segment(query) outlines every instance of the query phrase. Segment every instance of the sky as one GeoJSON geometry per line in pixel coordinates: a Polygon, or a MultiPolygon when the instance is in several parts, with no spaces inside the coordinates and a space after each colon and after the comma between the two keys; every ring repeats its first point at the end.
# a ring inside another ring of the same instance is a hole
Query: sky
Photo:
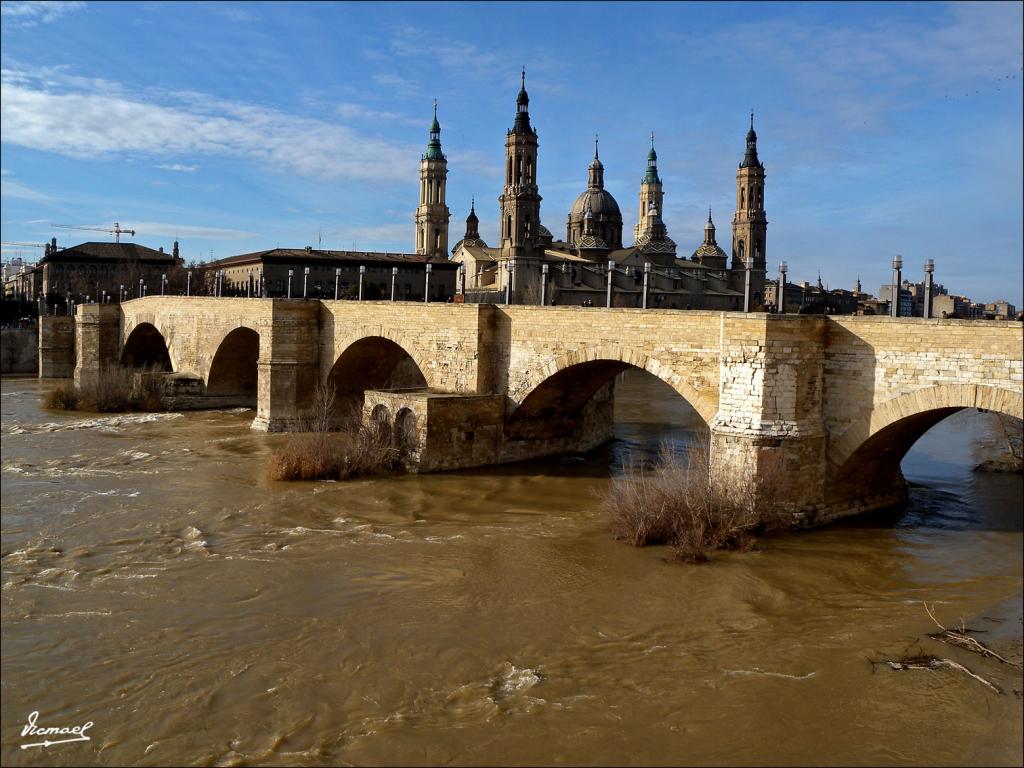
{"type": "MultiPolygon", "coordinates": [[[[0,226],[3,241],[76,243],[110,238],[104,233],[56,228],[54,224],[137,230],[134,242],[168,248],[176,236],[185,260],[206,260],[276,247],[313,247],[412,251],[419,168],[436,97],[449,173],[450,244],[460,239],[472,196],[484,240],[496,245],[505,133],[512,126],[521,67],[525,66],[531,118],[539,136],[538,176],[543,224],[563,239],[568,209],[585,186],[596,133],[607,185],[623,210],[625,241],[631,241],[650,132],[654,131],[665,195],[665,221],[682,257],[699,247],[709,206],[713,210],[720,244],[729,249],[736,174],[752,109],[766,175],[767,255],[770,276],[787,260],[790,278],[852,289],[857,277],[872,294],[891,279],[892,256],[903,255],[906,278],[921,279],[925,258],[935,259],[937,282],[976,301],[1008,300],[1024,306],[1022,51],[1022,3],[432,3],[20,2],[3,0],[0,57],[0,226]]],[[[4,245],[3,257],[39,255],[38,249],[4,245]]]]}

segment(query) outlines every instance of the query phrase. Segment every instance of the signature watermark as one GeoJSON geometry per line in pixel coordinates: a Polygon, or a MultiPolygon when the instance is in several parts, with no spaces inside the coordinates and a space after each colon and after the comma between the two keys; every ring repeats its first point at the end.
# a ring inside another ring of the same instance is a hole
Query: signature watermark
{"type": "Polygon", "coordinates": [[[28,723],[22,728],[22,738],[29,736],[40,737],[56,736],[69,738],[46,739],[42,741],[20,745],[22,749],[37,747],[47,747],[59,744],[84,741],[90,741],[90,737],[84,733],[93,726],[93,722],[89,721],[81,725],[70,727],[55,726],[51,727],[42,727],[37,725],[39,715],[39,711],[33,711],[28,717],[28,723]]]}

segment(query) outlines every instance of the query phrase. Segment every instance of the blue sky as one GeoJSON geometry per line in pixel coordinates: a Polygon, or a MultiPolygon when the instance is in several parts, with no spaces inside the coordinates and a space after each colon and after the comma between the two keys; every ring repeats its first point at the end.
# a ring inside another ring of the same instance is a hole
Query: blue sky
{"type": "Polygon", "coordinates": [[[560,237],[572,199],[585,188],[593,134],[600,134],[606,184],[621,206],[630,240],[650,130],[656,135],[669,231],[683,255],[698,247],[708,206],[713,207],[720,241],[728,249],[737,168],[751,107],[767,172],[765,200],[769,223],[766,251],[771,273],[784,258],[793,277],[851,288],[858,275],[870,292],[889,279],[891,257],[901,253],[912,277],[933,257],[938,281],[977,300],[1005,299],[1023,305],[1022,4],[522,3],[507,4],[46,3],[2,3],[2,216],[2,240],[73,243],[105,235],[52,228],[51,223],[135,227],[137,243],[169,246],[176,233],[186,259],[207,259],[278,246],[315,245],[321,231],[324,247],[411,250],[419,162],[436,96],[448,164],[452,243],[461,235],[471,196],[475,195],[483,238],[495,243],[505,132],[512,124],[520,67],[526,65],[531,117],[540,137],[539,177],[543,222],[560,237]]]}

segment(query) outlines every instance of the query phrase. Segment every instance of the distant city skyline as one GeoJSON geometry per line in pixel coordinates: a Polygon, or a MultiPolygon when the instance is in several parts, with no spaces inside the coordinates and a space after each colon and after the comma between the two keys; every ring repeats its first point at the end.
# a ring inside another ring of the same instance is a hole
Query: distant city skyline
{"type": "Polygon", "coordinates": [[[752,108],[766,174],[768,277],[786,260],[791,278],[851,289],[858,277],[869,292],[890,281],[892,255],[903,255],[905,279],[921,280],[925,258],[935,259],[937,282],[976,301],[1024,304],[1024,155],[1021,3],[969,4],[531,4],[78,3],[2,2],[1,164],[2,240],[72,244],[106,236],[50,227],[54,223],[136,229],[133,241],[156,248],[178,237],[185,260],[207,260],[282,245],[412,252],[420,157],[437,97],[442,147],[449,160],[447,195],[452,243],[459,238],[474,195],[482,239],[496,242],[505,130],[512,125],[520,68],[526,66],[532,120],[539,133],[538,176],[543,224],[561,238],[572,200],[585,188],[595,133],[599,135],[606,187],[617,197],[629,233],[635,220],[650,131],[655,135],[665,193],[664,219],[682,257],[699,247],[709,206],[720,234],[728,233],[735,204],[735,177],[752,108]]]}

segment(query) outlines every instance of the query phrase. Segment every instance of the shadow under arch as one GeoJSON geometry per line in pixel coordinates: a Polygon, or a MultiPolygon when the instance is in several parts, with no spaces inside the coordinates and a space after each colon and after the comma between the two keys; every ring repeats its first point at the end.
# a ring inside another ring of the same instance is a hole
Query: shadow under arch
{"type": "Polygon", "coordinates": [[[258,332],[246,327],[239,327],[228,333],[219,344],[213,359],[207,381],[206,392],[208,396],[231,396],[237,398],[240,405],[256,406],[258,386],[258,366],[260,339],[258,332]]]}
{"type": "Polygon", "coordinates": [[[868,417],[850,427],[832,443],[829,449],[827,487],[829,496],[835,501],[853,500],[867,496],[901,495],[906,488],[900,464],[908,451],[927,431],[946,418],[962,410],[974,408],[998,413],[1020,419],[1024,413],[1024,395],[1000,387],[968,385],[945,385],[921,389],[889,400],[876,407],[868,417]]]}
{"type": "Polygon", "coordinates": [[[121,363],[126,366],[135,368],[150,367],[160,371],[171,372],[173,368],[166,340],[159,330],[152,324],[148,322],[141,322],[132,329],[124,345],[121,355],[121,363]]]}
{"type": "Polygon", "coordinates": [[[361,412],[365,390],[421,389],[427,387],[427,381],[416,361],[403,347],[391,340],[381,336],[368,336],[353,342],[339,356],[326,377],[325,385],[333,388],[336,396],[334,410],[336,416],[355,417],[361,412]]]}
{"type": "MultiPolygon", "coordinates": [[[[696,412],[706,428],[715,411],[700,398],[695,402],[686,396],[667,379],[633,363],[611,359],[597,359],[568,365],[545,378],[530,390],[507,419],[505,429],[508,440],[577,439],[588,433],[610,437],[615,414],[612,405],[613,383],[617,376],[627,371],[637,371],[661,380],[696,412]]],[[[584,438],[585,443],[594,442],[584,438]]]]}
{"type": "Polygon", "coordinates": [[[604,368],[594,367],[594,371],[609,381],[624,370],[635,368],[647,372],[661,380],[678,393],[701,417],[706,424],[710,425],[718,411],[717,392],[717,364],[715,385],[712,393],[704,393],[692,387],[670,367],[653,358],[616,345],[606,345],[579,352],[561,355],[529,377],[525,383],[510,394],[518,410],[535,393],[564,371],[591,364],[601,364],[604,368]]]}

